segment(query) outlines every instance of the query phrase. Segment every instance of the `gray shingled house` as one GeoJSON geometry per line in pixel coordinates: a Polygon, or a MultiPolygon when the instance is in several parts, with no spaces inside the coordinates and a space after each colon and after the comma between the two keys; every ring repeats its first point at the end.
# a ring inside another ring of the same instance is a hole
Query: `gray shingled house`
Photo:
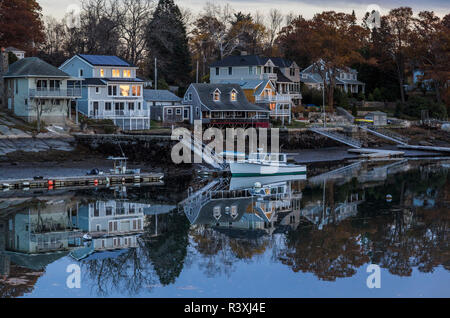
{"type": "Polygon", "coordinates": [[[190,121],[190,107],[185,105],[181,104],[182,99],[171,92],[167,90],[162,90],[144,89],[144,102],[150,110],[150,119],[157,121],[161,121],[165,123],[177,123],[186,121],[190,121]]]}
{"type": "Polygon", "coordinates": [[[189,106],[192,114],[190,122],[200,119],[204,125],[222,127],[226,126],[235,127],[247,127],[251,126],[258,127],[269,127],[269,110],[259,106],[252,104],[248,101],[244,92],[239,84],[209,84],[203,83],[201,84],[191,84],[184,95],[183,104],[189,106]]]}

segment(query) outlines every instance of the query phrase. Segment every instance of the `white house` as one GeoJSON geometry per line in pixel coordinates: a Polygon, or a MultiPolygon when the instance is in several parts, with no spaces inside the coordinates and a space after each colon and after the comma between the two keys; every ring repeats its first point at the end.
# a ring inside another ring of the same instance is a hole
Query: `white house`
{"type": "Polygon", "coordinates": [[[10,52],[14,54],[19,60],[24,58],[25,56],[25,51],[18,49],[14,47],[7,47],[5,50],[5,52],[10,52]]]}
{"type": "MultiPolygon", "coordinates": [[[[348,67],[344,69],[338,69],[335,75],[335,79],[336,87],[341,89],[346,92],[350,92],[356,94],[360,92],[365,93],[365,83],[358,80],[358,72],[354,69],[348,67]]],[[[323,68],[323,63],[325,63],[321,60],[309,66],[300,73],[300,79],[302,83],[309,87],[321,90],[323,85],[323,80],[320,74],[317,69],[319,68],[323,68]]],[[[326,73],[326,82],[329,83],[330,74],[326,73]]]]}
{"type": "Polygon", "coordinates": [[[68,74],[36,57],[24,58],[10,65],[8,72],[4,75],[5,95],[5,101],[9,110],[19,117],[30,122],[36,120],[38,111],[42,109],[41,119],[48,123],[65,124],[66,118],[71,117],[70,106],[73,101],[81,97],[81,87],[79,82],[68,74]]]}
{"type": "Polygon", "coordinates": [[[136,77],[137,67],[115,56],[91,55],[79,54],[74,56],[61,65],[60,69],[72,76],[82,79],[82,97],[77,102],[78,111],[86,116],[96,119],[111,119],[115,125],[119,127],[123,130],[144,130],[150,128],[150,119],[149,110],[144,103],[143,94],[143,89],[144,81],[136,77]]]}

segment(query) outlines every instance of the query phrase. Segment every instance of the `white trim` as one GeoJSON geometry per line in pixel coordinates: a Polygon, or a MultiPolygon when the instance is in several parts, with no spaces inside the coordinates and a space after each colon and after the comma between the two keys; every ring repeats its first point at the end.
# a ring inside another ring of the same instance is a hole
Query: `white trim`
{"type": "Polygon", "coordinates": [[[75,58],[77,58],[89,66],[93,67],[95,66],[91,64],[77,55],[74,55],[73,57],[65,61],[59,68],[60,69],[66,66],[66,64],[67,64],[75,58]]]}

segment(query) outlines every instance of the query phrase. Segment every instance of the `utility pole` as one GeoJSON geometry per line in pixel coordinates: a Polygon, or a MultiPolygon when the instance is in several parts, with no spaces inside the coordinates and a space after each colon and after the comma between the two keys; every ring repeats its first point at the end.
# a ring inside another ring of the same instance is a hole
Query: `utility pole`
{"type": "Polygon", "coordinates": [[[155,56],[155,90],[157,90],[157,59],[155,56]]]}
{"type": "Polygon", "coordinates": [[[325,105],[325,93],[324,95],[325,89],[325,84],[324,82],[322,91],[323,95],[323,115],[324,125],[324,129],[326,126],[326,120],[325,105]]]}
{"type": "Polygon", "coordinates": [[[199,62],[197,58],[196,69],[196,83],[199,83],[199,73],[198,75],[199,69],[199,62]]]}

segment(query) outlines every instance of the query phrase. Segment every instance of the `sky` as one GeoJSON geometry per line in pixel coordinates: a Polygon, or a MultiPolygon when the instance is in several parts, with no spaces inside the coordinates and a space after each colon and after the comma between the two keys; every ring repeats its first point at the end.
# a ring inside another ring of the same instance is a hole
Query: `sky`
{"type": "MultiPolygon", "coordinates": [[[[266,13],[272,8],[277,8],[285,14],[289,13],[300,14],[307,18],[311,18],[316,12],[328,11],[332,10],[342,12],[350,13],[354,10],[358,18],[362,18],[368,6],[374,4],[378,5],[381,10],[381,14],[386,14],[390,9],[402,6],[411,6],[416,13],[423,10],[428,10],[433,11],[441,17],[450,12],[450,0],[412,0],[408,1],[388,0],[320,0],[313,1],[297,0],[230,0],[226,1],[208,0],[175,0],[175,3],[181,7],[188,8],[192,11],[194,15],[202,11],[204,5],[208,2],[219,3],[221,4],[228,3],[237,11],[266,13]]],[[[37,0],[42,7],[44,16],[49,15],[59,19],[63,17],[68,7],[74,4],[80,6],[81,0],[37,0]]]]}

